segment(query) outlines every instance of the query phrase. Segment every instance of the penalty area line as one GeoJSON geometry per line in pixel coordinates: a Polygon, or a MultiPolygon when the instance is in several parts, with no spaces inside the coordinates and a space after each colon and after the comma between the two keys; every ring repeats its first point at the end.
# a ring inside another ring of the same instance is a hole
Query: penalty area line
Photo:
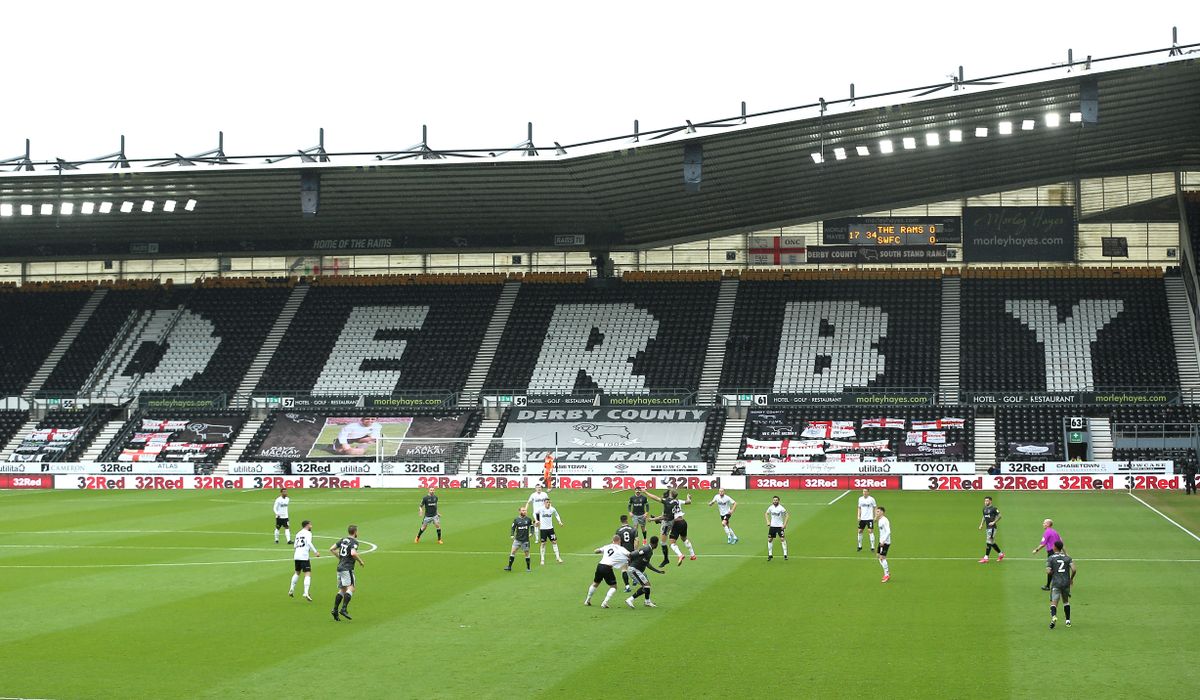
{"type": "Polygon", "coordinates": [[[1194,539],[1200,542],[1200,536],[1199,536],[1145,501],[1131,491],[1130,490],[1129,495],[1143,505],[1194,539]]]}
{"type": "Polygon", "coordinates": [[[830,501],[827,505],[832,505],[845,496],[850,493],[850,490],[846,490],[841,494],[830,501]]]}

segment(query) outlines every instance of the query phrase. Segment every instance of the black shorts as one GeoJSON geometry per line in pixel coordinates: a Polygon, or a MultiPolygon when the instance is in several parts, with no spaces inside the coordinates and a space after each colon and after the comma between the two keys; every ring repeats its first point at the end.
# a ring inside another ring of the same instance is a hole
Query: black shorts
{"type": "Polygon", "coordinates": [[[686,521],[687,520],[679,519],[673,521],[670,532],[670,539],[687,539],[688,531],[688,525],[686,521]]]}
{"type": "Polygon", "coordinates": [[[285,518],[275,517],[275,528],[290,528],[289,522],[289,518],[285,518]]]}
{"type": "Polygon", "coordinates": [[[311,560],[295,560],[294,563],[296,573],[306,572],[306,573],[311,571],[311,560]]]}
{"type": "Polygon", "coordinates": [[[879,556],[885,557],[888,555],[888,551],[890,547],[890,543],[880,543],[877,551],[879,556]]]}
{"type": "Polygon", "coordinates": [[[539,536],[542,541],[548,540],[552,542],[556,542],[556,537],[555,530],[552,528],[548,529],[539,529],[539,536]]]}
{"type": "Polygon", "coordinates": [[[874,526],[874,520],[858,520],[858,529],[861,530],[866,529],[873,530],[874,526]]]}
{"type": "Polygon", "coordinates": [[[728,525],[733,513],[732,512],[720,515],[722,523],[728,525]]]}
{"type": "Polygon", "coordinates": [[[768,530],[768,538],[776,538],[785,539],[784,528],[780,527],[770,526],[768,530]]]}
{"type": "Polygon", "coordinates": [[[605,564],[598,564],[595,572],[594,583],[598,584],[603,581],[612,586],[616,586],[616,579],[613,566],[605,564]]]}

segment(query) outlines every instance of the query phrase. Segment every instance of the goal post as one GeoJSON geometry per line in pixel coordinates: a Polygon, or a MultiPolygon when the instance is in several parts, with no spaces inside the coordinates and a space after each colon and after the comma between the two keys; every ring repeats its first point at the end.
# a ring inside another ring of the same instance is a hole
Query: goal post
{"type": "Polygon", "coordinates": [[[527,451],[523,437],[389,437],[385,436],[378,439],[375,461],[381,465],[386,462],[399,463],[445,463],[446,473],[478,473],[484,462],[502,462],[524,464],[527,458],[527,451]]]}

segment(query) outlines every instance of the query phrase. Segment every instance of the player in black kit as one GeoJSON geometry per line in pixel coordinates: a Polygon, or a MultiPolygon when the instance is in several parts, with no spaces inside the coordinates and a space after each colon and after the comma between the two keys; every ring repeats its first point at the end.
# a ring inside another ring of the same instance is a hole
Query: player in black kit
{"type": "Polygon", "coordinates": [[[629,498],[628,511],[632,524],[635,529],[640,529],[642,537],[642,543],[646,545],[647,539],[647,526],[648,500],[642,488],[638,487],[633,495],[629,498]]]}
{"type": "Polygon", "coordinates": [[[661,498],[647,493],[646,496],[661,503],[663,507],[663,512],[661,517],[657,519],[661,524],[661,547],[663,559],[658,566],[666,566],[669,561],[669,552],[667,540],[670,534],[674,517],[674,502],[671,489],[666,489],[661,498]]]}
{"type": "Polygon", "coordinates": [[[513,539],[507,566],[504,571],[512,571],[512,566],[515,560],[515,555],[518,549],[523,550],[524,554],[527,572],[531,571],[530,552],[530,535],[533,529],[533,521],[527,515],[526,507],[522,506],[519,510],[519,515],[514,519],[510,528],[510,535],[513,539]]]}
{"type": "Polygon", "coordinates": [[[639,585],[639,590],[625,600],[626,604],[633,609],[635,599],[640,596],[645,596],[645,607],[657,607],[651,600],[651,588],[650,583],[644,572],[648,569],[662,575],[666,571],[655,568],[650,562],[658,545],[659,541],[657,536],[652,536],[648,543],[634,551],[630,554],[629,571],[633,578],[639,585]]]}
{"type": "Polygon", "coordinates": [[[979,529],[987,528],[985,554],[979,563],[987,563],[989,560],[989,554],[993,548],[998,554],[998,561],[1004,560],[1004,555],[995,539],[995,535],[997,523],[1002,517],[997,508],[993,504],[991,496],[984,498],[983,514],[979,529]]]}
{"type": "MultiPolygon", "coordinates": [[[[616,531],[615,535],[620,538],[620,543],[628,552],[633,552],[636,546],[636,530],[628,523],[628,515],[622,514],[620,517],[621,524],[616,531]]],[[[622,577],[626,592],[631,591],[629,576],[628,572],[623,570],[622,577]]]]}
{"type": "Polygon", "coordinates": [[[431,523],[435,525],[438,544],[442,544],[442,531],[440,525],[440,516],[438,512],[438,497],[435,493],[435,488],[429,487],[427,495],[422,498],[419,510],[422,516],[422,524],[413,543],[419,543],[421,537],[431,523]]]}
{"type": "Polygon", "coordinates": [[[335,621],[339,621],[339,616],[348,620],[352,619],[348,613],[348,606],[355,589],[354,567],[356,563],[365,567],[365,564],[358,553],[357,526],[352,524],[347,527],[348,536],[342,538],[330,548],[330,552],[338,557],[337,573],[338,585],[338,592],[335,597],[332,615],[335,621]]]}

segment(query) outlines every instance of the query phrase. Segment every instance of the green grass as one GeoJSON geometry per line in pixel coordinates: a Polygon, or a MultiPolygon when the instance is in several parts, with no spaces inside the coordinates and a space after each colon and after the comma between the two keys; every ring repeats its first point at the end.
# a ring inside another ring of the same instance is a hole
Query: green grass
{"type": "MultiPolygon", "coordinates": [[[[609,539],[627,496],[598,491],[554,494],[566,525],[559,529],[566,562],[505,574],[508,524],[527,491],[441,491],[445,545],[429,536],[416,546],[418,491],[292,491],[292,523],[312,518],[323,552],[351,521],[377,550],[366,552],[351,622],[332,622],[333,560],[327,555],[314,562],[314,603],[287,597],[291,548],[270,543],[272,492],[0,492],[0,696],[48,698],[347,697],[367,698],[614,697],[636,692],[654,697],[1130,697],[1186,698],[1200,686],[1194,651],[1200,629],[1200,543],[1124,493],[996,493],[1006,562],[981,565],[980,493],[876,492],[893,522],[892,575],[885,586],[873,555],[854,551],[853,493],[828,506],[840,492],[783,492],[790,514],[791,561],[765,562],[764,492],[736,492],[739,545],[727,546],[714,509],[691,505],[688,519],[700,558],[652,578],[656,610],[617,608],[582,607],[597,558],[589,551],[609,539]],[[1053,517],[1079,567],[1071,629],[1049,630],[1042,555],[1032,556],[1043,517],[1053,517]]],[[[1193,531],[1200,532],[1200,498],[1155,492],[1142,497],[1193,531]]]]}

